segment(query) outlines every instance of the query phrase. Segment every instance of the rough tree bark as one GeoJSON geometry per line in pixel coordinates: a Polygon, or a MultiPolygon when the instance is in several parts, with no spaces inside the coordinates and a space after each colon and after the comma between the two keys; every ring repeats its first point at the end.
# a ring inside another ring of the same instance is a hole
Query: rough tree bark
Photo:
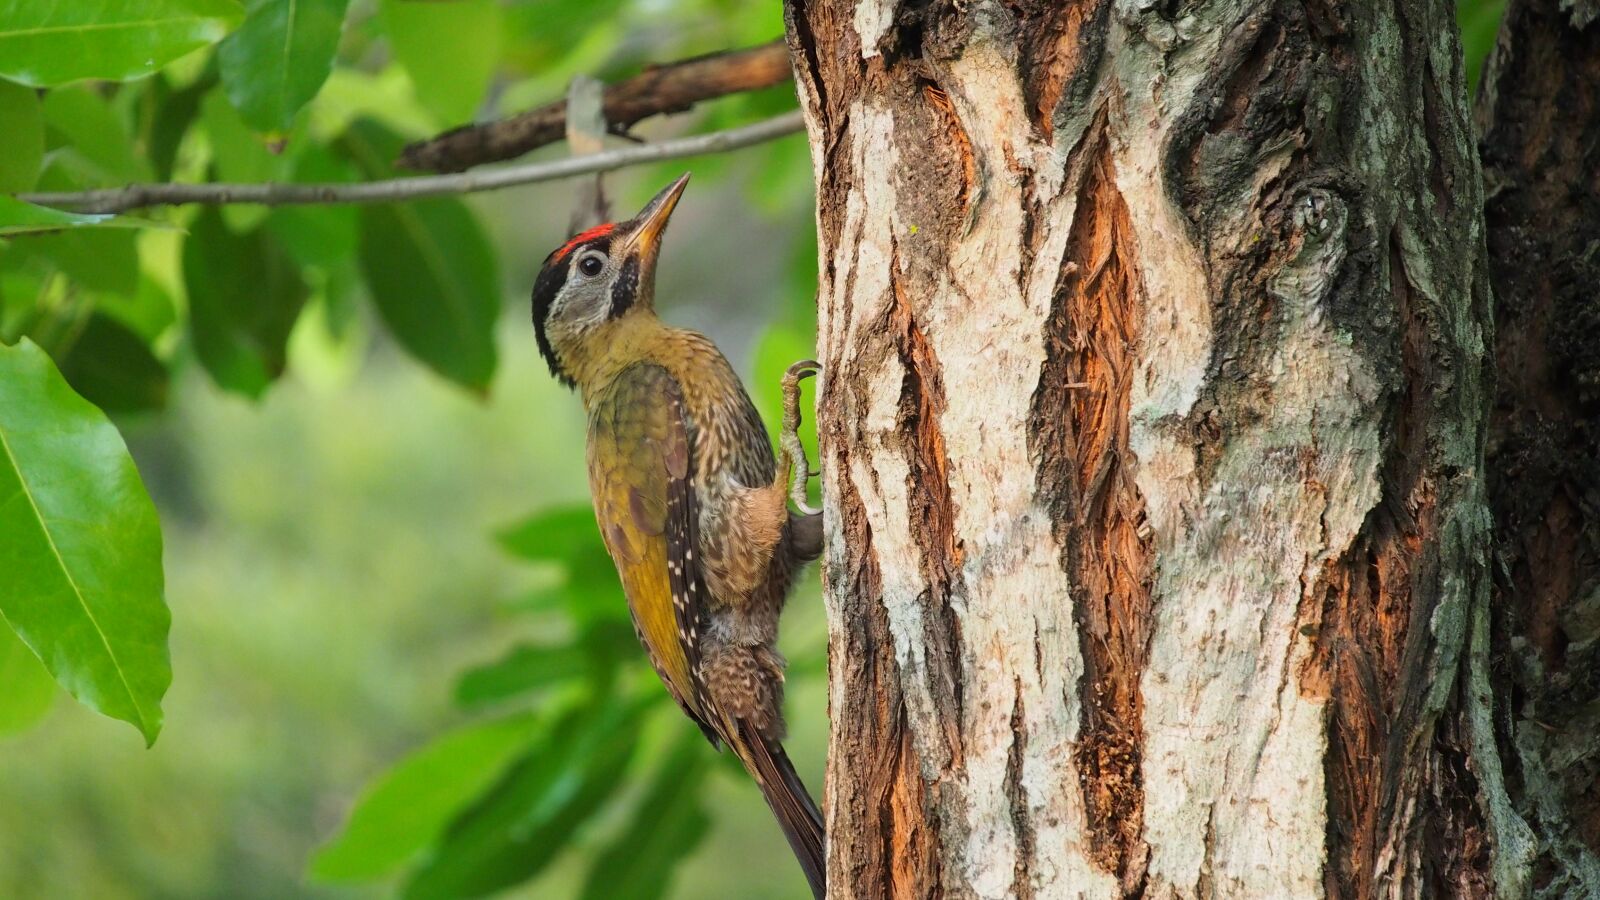
{"type": "Polygon", "coordinates": [[[1491,684],[1491,623],[1491,522],[1483,471],[1493,337],[1482,184],[1450,2],[1431,0],[1176,3],[1165,0],[786,0],[789,38],[818,184],[820,404],[831,638],[830,886],[835,898],[1522,896],[1535,885],[1533,858],[1548,856],[1523,819],[1554,787],[1505,777],[1502,740],[1545,762],[1560,749],[1501,716],[1491,684]]]}
{"type": "Polygon", "coordinates": [[[1497,714],[1511,797],[1539,837],[1532,887],[1539,898],[1600,897],[1600,651],[1600,1],[1513,0],[1479,97],[1492,279],[1496,300],[1498,382],[1490,429],[1489,487],[1499,541],[1496,614],[1497,714]]]}

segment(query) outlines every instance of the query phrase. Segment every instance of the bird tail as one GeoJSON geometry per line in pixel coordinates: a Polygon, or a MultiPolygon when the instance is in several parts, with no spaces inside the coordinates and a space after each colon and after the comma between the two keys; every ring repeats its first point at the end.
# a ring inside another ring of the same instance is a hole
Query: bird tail
{"type": "Polygon", "coordinates": [[[736,749],[741,760],[756,781],[798,860],[817,900],[825,898],[825,841],[823,817],[779,742],[766,738],[744,721],[737,723],[739,743],[736,749]]]}

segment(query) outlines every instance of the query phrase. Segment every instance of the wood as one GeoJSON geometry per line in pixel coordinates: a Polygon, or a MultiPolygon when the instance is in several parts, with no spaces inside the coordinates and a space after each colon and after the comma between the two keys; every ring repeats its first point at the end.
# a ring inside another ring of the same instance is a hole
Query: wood
{"type": "MultiPolygon", "coordinates": [[[[637,122],[656,115],[683,111],[702,101],[773,86],[792,78],[787,49],[781,40],[756,47],[718,53],[649,68],[637,75],[605,88],[602,110],[612,132],[621,134],[637,122]]],[[[487,123],[464,125],[425,141],[410,144],[403,150],[398,164],[408,169],[443,172],[456,172],[487,163],[512,159],[564,138],[567,101],[562,100],[503,119],[487,123]]]]}
{"type": "Polygon", "coordinates": [[[974,0],[959,4],[786,0],[788,38],[812,147],[819,233],[819,412],[827,539],[823,573],[830,616],[829,884],[833,898],[1519,897],[1533,887],[1534,835],[1513,808],[1493,723],[1488,510],[1483,473],[1492,321],[1481,184],[1451,4],[1429,0],[1180,4],[974,0]]]}
{"type": "Polygon", "coordinates": [[[1508,6],[1498,48],[1488,64],[1478,104],[1486,182],[1492,187],[1486,211],[1497,324],[1495,355],[1498,371],[1487,472],[1497,533],[1496,652],[1507,688],[1496,693],[1502,751],[1509,762],[1515,808],[1539,833],[1534,895],[1541,898],[1600,897],[1600,736],[1593,715],[1600,701],[1600,418],[1600,82],[1600,3],[1514,0],[1508,6]]]}

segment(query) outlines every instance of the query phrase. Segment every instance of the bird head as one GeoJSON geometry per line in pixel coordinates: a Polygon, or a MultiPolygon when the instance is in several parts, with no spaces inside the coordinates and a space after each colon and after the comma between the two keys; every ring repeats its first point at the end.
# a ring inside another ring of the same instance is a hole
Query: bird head
{"type": "Polygon", "coordinates": [[[632,317],[653,315],[655,270],[663,231],[690,177],[686,173],[656,195],[637,216],[624,222],[603,224],[574,236],[546,258],[532,292],[532,316],[540,351],[556,377],[571,387],[581,379],[585,368],[604,357],[620,325],[632,317]]]}

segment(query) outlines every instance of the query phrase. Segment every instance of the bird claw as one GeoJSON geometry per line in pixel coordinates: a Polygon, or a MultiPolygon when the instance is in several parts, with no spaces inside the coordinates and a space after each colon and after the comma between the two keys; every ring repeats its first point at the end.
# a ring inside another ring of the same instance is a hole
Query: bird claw
{"type": "Polygon", "coordinates": [[[802,418],[800,408],[800,382],[821,372],[820,364],[809,359],[796,362],[788,368],[782,381],[783,401],[783,412],[780,443],[789,471],[789,500],[805,515],[815,515],[821,512],[807,504],[808,478],[820,476],[821,471],[811,469],[798,433],[802,418]]]}

